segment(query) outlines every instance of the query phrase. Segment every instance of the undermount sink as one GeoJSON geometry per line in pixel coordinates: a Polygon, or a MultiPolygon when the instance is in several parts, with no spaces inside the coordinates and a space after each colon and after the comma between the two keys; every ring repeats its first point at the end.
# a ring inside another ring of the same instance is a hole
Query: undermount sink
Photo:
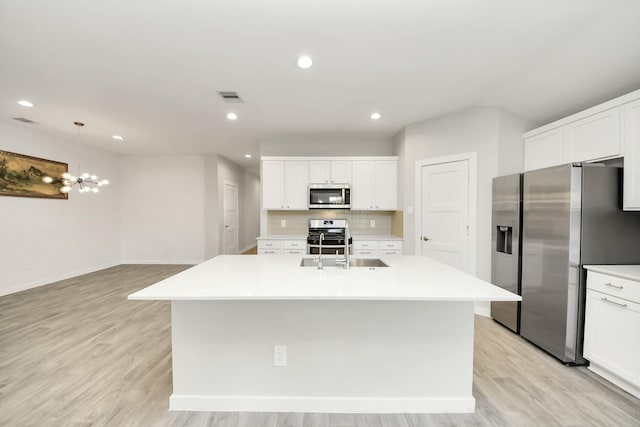
{"type": "MultiPolygon", "coordinates": [[[[350,267],[366,267],[370,268],[385,267],[389,266],[380,259],[372,259],[359,258],[355,259],[350,259],[350,267]]],[[[344,265],[336,262],[336,258],[328,256],[322,259],[323,263],[323,267],[335,267],[344,268],[344,265]]],[[[318,267],[318,257],[313,258],[302,258],[300,265],[302,267],[318,267]]]]}

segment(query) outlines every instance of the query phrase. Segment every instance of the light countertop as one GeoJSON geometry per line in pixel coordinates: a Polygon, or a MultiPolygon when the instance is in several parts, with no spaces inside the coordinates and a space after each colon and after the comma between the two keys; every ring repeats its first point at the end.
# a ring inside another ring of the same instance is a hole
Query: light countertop
{"type": "Polygon", "coordinates": [[[277,235],[273,234],[275,235],[262,235],[258,237],[257,236],[257,240],[303,240],[306,242],[307,237],[306,233],[305,235],[300,234],[282,235],[277,235]]]}
{"type": "MultiPolygon", "coordinates": [[[[391,235],[380,235],[358,234],[352,234],[352,240],[388,240],[403,241],[402,237],[391,235]]],[[[306,240],[308,235],[292,234],[290,235],[262,235],[257,238],[257,240],[306,240]]]]}
{"type": "Polygon", "coordinates": [[[584,268],[590,271],[601,273],[636,281],[640,281],[640,265],[585,265],[584,268]]]}
{"type": "Polygon", "coordinates": [[[520,301],[521,297],[456,269],[424,256],[393,256],[381,257],[390,267],[371,269],[357,266],[345,271],[342,267],[325,267],[324,271],[312,267],[299,267],[301,255],[261,256],[233,255],[220,255],[130,295],[130,300],[374,300],[470,301],[520,301]]]}

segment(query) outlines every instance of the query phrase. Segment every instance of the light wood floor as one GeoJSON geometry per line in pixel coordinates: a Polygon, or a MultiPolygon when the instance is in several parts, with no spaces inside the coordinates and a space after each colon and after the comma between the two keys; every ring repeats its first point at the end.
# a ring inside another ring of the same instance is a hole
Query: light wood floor
{"type": "Polygon", "coordinates": [[[382,415],[272,413],[214,413],[168,412],[168,400],[171,389],[170,302],[126,301],[127,295],[163,278],[183,270],[185,266],[159,265],[124,265],[0,298],[0,426],[305,426],[543,426],[640,426],[640,401],[582,368],[568,368],[487,318],[477,317],[474,372],[474,395],[477,400],[476,414],[436,414],[426,415],[404,414],[382,415]]]}

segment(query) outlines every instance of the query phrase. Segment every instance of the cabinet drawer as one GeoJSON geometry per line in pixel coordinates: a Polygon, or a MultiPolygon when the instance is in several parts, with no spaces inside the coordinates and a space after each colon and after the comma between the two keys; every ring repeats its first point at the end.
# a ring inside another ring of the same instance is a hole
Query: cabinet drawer
{"type": "Polygon", "coordinates": [[[393,249],[387,250],[382,249],[379,251],[379,255],[381,256],[388,255],[402,255],[404,251],[400,250],[391,250],[393,249]]]}
{"type": "Polygon", "coordinates": [[[258,249],[282,249],[282,241],[280,240],[259,240],[258,243],[258,249]]]}
{"type": "Polygon", "coordinates": [[[400,252],[403,248],[403,242],[401,241],[379,241],[379,248],[381,251],[384,250],[400,250],[400,252]]]}
{"type": "Polygon", "coordinates": [[[364,249],[369,250],[377,250],[378,248],[378,241],[366,240],[364,240],[356,241],[355,238],[352,244],[354,250],[364,249]]]}
{"type": "Polygon", "coordinates": [[[629,280],[592,271],[588,271],[587,276],[587,288],[593,290],[634,302],[640,303],[640,282],[629,280]]]}
{"type": "Polygon", "coordinates": [[[302,255],[306,254],[306,250],[300,249],[285,249],[281,252],[284,254],[295,254],[302,255]]]}
{"type": "Polygon", "coordinates": [[[278,255],[282,254],[282,250],[278,249],[258,249],[258,255],[278,255]]]}
{"type": "Polygon", "coordinates": [[[283,249],[288,250],[302,250],[306,251],[306,241],[300,240],[283,240],[282,245],[283,249]]]}
{"type": "Polygon", "coordinates": [[[378,252],[377,250],[357,249],[353,251],[353,256],[357,258],[377,258],[378,256],[378,252]]]}

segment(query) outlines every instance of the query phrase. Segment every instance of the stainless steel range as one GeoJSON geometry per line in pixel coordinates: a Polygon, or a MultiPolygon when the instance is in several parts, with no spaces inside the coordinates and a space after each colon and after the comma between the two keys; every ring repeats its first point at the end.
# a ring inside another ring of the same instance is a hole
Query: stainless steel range
{"type": "Polygon", "coordinates": [[[349,226],[346,219],[308,219],[307,253],[316,255],[320,253],[320,248],[322,248],[322,254],[332,255],[345,253],[345,241],[348,235],[348,242],[349,252],[351,253],[352,240],[347,231],[349,226]]]}

